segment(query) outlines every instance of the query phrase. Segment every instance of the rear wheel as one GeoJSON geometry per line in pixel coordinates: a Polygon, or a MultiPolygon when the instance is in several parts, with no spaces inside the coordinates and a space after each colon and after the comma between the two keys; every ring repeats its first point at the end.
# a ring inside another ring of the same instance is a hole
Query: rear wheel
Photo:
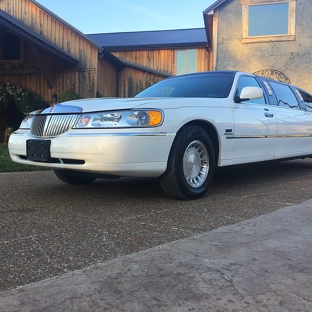
{"type": "Polygon", "coordinates": [[[211,140],[208,134],[201,128],[197,126],[188,126],[181,131],[177,136],[173,144],[169,157],[166,171],[160,180],[161,187],[168,196],[172,198],[188,200],[202,197],[208,190],[212,182],[215,170],[215,154],[211,140]]]}
{"type": "Polygon", "coordinates": [[[85,184],[89,184],[96,180],[96,178],[92,177],[85,176],[82,174],[78,174],[74,172],[72,172],[68,170],[61,170],[55,169],[54,172],[57,177],[62,181],[69,184],[80,185],[85,184]]]}

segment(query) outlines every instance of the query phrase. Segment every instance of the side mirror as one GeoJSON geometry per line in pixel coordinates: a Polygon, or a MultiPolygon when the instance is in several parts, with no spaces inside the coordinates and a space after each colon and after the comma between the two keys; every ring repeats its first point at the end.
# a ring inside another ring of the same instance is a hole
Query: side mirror
{"type": "Polygon", "coordinates": [[[263,96],[263,90],[259,87],[244,87],[242,90],[240,95],[235,97],[234,101],[236,102],[234,103],[240,103],[243,101],[255,99],[262,98],[263,96]]]}

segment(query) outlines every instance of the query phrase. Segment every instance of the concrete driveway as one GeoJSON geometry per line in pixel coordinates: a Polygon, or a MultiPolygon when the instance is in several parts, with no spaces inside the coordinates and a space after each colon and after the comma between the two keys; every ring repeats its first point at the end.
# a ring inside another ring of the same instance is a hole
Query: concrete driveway
{"type": "Polygon", "coordinates": [[[90,186],[73,186],[62,183],[50,171],[0,174],[0,187],[1,191],[0,206],[0,291],[7,290],[79,269],[170,242],[258,216],[311,199],[311,182],[312,160],[308,159],[271,164],[265,164],[236,168],[229,168],[218,171],[213,185],[210,191],[204,198],[194,201],[179,201],[167,199],[155,180],[141,179],[98,180],[90,186]]]}

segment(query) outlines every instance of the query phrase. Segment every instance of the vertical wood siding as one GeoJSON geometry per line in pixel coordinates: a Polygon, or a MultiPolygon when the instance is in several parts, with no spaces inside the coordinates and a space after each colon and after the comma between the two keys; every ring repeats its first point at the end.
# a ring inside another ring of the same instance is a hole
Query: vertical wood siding
{"type": "Polygon", "coordinates": [[[165,78],[164,77],[148,73],[143,71],[128,67],[126,67],[119,73],[118,82],[118,97],[131,97],[135,96],[138,92],[142,91],[144,88],[157,82],[165,78]]]}
{"type": "Polygon", "coordinates": [[[104,56],[103,58],[99,59],[98,76],[98,86],[97,91],[104,97],[117,97],[117,72],[114,66],[107,60],[106,60],[104,56]]]}
{"type": "MultiPolygon", "coordinates": [[[[120,58],[137,64],[174,75],[176,74],[176,51],[179,49],[164,49],[162,50],[151,50],[129,51],[111,51],[111,53],[120,58]]],[[[206,48],[198,48],[194,47],[188,49],[197,49],[197,71],[199,72],[208,70],[208,56],[206,48]]]]}
{"type": "MultiPolygon", "coordinates": [[[[8,13],[42,35],[51,42],[79,60],[79,66],[75,68],[60,58],[45,50],[37,48],[42,54],[46,68],[49,72],[51,78],[53,89],[49,88],[42,71],[32,54],[26,48],[29,43],[21,38],[24,45],[24,63],[20,64],[14,64],[10,62],[0,64],[0,74],[1,70],[20,69],[38,69],[38,74],[30,75],[6,76],[0,75],[0,82],[6,82],[22,86],[41,95],[45,101],[50,102],[52,94],[59,94],[64,91],[69,89],[77,93],[83,98],[94,97],[98,87],[98,65],[98,48],[61,23],[32,3],[26,0],[0,0],[0,9],[8,13]]],[[[116,86],[112,85],[113,90],[103,92],[109,94],[115,92],[116,86]]],[[[111,65],[107,62],[105,65],[110,69],[111,65]]],[[[101,69],[105,72],[105,67],[101,69]]],[[[103,85],[103,76],[101,84],[103,85]]]]}

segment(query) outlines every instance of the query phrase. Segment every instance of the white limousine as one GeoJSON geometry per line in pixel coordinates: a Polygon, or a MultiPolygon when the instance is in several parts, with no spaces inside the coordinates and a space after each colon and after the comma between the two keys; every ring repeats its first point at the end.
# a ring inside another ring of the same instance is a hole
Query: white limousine
{"type": "Polygon", "coordinates": [[[142,92],[134,98],[102,98],[78,100],[57,104],[51,107],[33,112],[24,119],[19,128],[9,138],[9,152],[13,161],[22,164],[39,166],[53,169],[57,177],[66,183],[77,184],[91,183],[98,178],[135,177],[151,177],[158,178],[162,188],[169,197],[180,199],[197,199],[204,195],[211,185],[216,167],[300,157],[310,157],[312,153],[312,96],[302,89],[277,81],[238,71],[214,71],[177,76],[160,81],[142,92]]]}

